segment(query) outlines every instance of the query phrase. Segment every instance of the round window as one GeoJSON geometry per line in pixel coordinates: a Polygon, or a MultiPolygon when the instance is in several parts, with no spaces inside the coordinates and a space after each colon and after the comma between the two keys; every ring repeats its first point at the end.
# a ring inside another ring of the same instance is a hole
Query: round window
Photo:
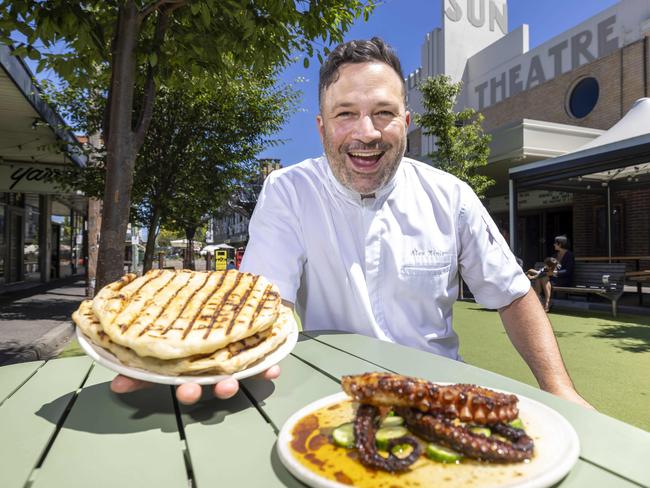
{"type": "Polygon", "coordinates": [[[592,77],[588,77],[581,80],[574,86],[569,97],[569,101],[568,106],[570,114],[577,118],[582,118],[589,114],[594,108],[597,103],[599,96],[599,86],[597,80],[592,77]]]}

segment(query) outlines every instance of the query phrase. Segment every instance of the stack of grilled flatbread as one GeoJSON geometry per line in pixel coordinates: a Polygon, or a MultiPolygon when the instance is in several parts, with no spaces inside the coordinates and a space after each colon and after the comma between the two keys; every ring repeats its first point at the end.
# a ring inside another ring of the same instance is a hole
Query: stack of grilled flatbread
{"type": "Polygon", "coordinates": [[[186,270],[152,270],[140,277],[130,273],[103,288],[92,301],[84,301],[73,315],[74,322],[92,342],[106,349],[126,365],[167,375],[230,374],[240,371],[257,362],[279,347],[296,326],[292,310],[282,305],[278,288],[263,277],[234,270],[219,272],[197,272],[186,270]]]}

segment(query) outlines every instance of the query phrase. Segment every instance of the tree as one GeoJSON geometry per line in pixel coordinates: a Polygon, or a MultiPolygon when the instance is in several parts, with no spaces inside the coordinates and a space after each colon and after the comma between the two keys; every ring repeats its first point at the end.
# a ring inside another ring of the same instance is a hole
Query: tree
{"type": "MultiPolygon", "coordinates": [[[[152,237],[160,225],[185,232],[190,247],[196,229],[204,224],[212,213],[225,204],[235,192],[257,173],[256,155],[265,148],[277,142],[269,138],[279,130],[296,105],[297,93],[292,88],[277,84],[275,73],[253,76],[244,71],[235,76],[222,77],[217,91],[213,89],[215,83],[207,83],[203,80],[195,80],[184,90],[161,90],[161,102],[157,106],[149,133],[136,165],[135,187],[145,191],[137,213],[146,224],[152,237]]],[[[149,269],[153,255],[153,239],[149,239],[145,256],[145,269],[149,269]]]]}
{"type": "MultiPolygon", "coordinates": [[[[237,72],[233,70],[218,79],[189,78],[184,89],[161,88],[144,144],[136,161],[132,192],[131,222],[148,228],[148,236],[144,260],[144,271],[152,268],[156,236],[162,225],[181,232],[191,240],[196,228],[202,225],[212,212],[259,174],[255,157],[262,149],[277,143],[269,137],[279,130],[296,105],[298,93],[290,87],[278,84],[275,72],[253,75],[246,71],[237,72]]],[[[72,130],[91,131],[100,111],[100,104],[85,91],[79,92],[68,88],[48,91],[48,100],[74,124],[72,130]]],[[[105,172],[104,158],[99,157],[96,165],[60,172],[59,182],[68,188],[83,189],[88,196],[102,197],[105,172]]],[[[103,154],[100,146],[98,154],[103,154]]]]}
{"type": "Polygon", "coordinates": [[[484,133],[482,127],[483,115],[471,108],[466,108],[459,112],[454,111],[457,98],[462,88],[462,83],[452,83],[450,77],[443,75],[428,78],[418,86],[422,94],[424,109],[424,113],[416,116],[415,121],[423,130],[423,134],[435,136],[436,149],[428,155],[437,167],[454,175],[469,184],[479,197],[483,197],[487,189],[494,184],[494,180],[489,177],[478,173],[478,169],[487,164],[491,136],[484,133]]]}
{"type": "Polygon", "coordinates": [[[374,8],[376,0],[326,0],[315,2],[290,2],[279,0],[122,0],[111,2],[100,0],[14,0],[0,3],[0,42],[11,43],[17,29],[23,37],[14,54],[39,60],[39,69],[51,68],[72,86],[87,87],[89,81],[104,76],[101,82],[107,100],[102,135],[106,145],[106,179],[97,274],[98,288],[116,279],[123,273],[124,240],[130,208],[134,166],[151,121],[158,86],[182,87],[188,76],[220,72],[226,64],[236,62],[254,72],[261,68],[286,64],[294,51],[313,55],[315,42],[340,42],[355,19],[362,15],[367,18],[374,8]]]}

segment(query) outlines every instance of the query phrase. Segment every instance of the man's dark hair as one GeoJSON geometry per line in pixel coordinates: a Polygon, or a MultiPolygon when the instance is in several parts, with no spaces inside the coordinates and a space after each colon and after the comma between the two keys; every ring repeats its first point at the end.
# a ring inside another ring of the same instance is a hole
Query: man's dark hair
{"type": "Polygon", "coordinates": [[[369,40],[355,40],[340,44],[331,52],[320,68],[319,81],[319,106],[322,102],[322,97],[325,90],[339,78],[339,69],[343,64],[374,62],[382,62],[393,68],[401,80],[404,99],[406,99],[406,87],[400,61],[394,50],[381,39],[376,36],[369,40]]]}
{"type": "Polygon", "coordinates": [[[566,236],[562,235],[558,236],[556,236],[553,242],[557,244],[563,249],[568,249],[569,247],[569,240],[566,236]]]}

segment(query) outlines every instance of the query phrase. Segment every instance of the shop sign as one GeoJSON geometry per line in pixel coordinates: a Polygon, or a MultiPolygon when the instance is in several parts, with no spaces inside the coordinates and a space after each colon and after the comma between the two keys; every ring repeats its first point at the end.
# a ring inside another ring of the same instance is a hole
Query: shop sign
{"type": "MultiPolygon", "coordinates": [[[[521,192],[518,193],[518,210],[542,209],[554,207],[569,206],[573,205],[573,194],[565,192],[534,190],[535,191],[521,192]]],[[[490,213],[501,213],[509,211],[509,199],[508,195],[499,196],[488,198],[485,204],[490,213]]]]}
{"type": "Polygon", "coordinates": [[[60,193],[64,190],[54,181],[54,177],[61,171],[61,167],[54,165],[32,164],[10,163],[0,163],[0,191],[5,192],[30,193],[60,193]]]}

